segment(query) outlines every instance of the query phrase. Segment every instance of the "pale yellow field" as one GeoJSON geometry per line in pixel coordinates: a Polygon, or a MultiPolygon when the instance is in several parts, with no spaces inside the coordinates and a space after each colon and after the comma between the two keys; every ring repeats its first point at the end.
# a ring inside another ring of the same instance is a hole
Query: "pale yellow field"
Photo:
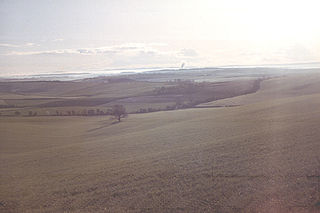
{"type": "Polygon", "coordinates": [[[237,105],[243,105],[248,104],[265,101],[270,101],[275,102],[279,100],[279,99],[306,95],[316,94],[320,92],[320,74],[316,73],[311,74],[292,74],[288,76],[279,77],[268,79],[263,81],[260,86],[260,90],[255,93],[236,97],[232,98],[223,99],[212,102],[201,104],[201,106],[214,106],[237,105]]]}
{"type": "Polygon", "coordinates": [[[256,93],[218,101],[211,104],[238,104],[242,106],[234,107],[191,109],[131,115],[119,123],[115,123],[108,117],[0,117],[0,212],[7,212],[320,212],[319,176],[320,170],[320,75],[308,75],[276,78],[264,81],[260,90],[256,93]]]}

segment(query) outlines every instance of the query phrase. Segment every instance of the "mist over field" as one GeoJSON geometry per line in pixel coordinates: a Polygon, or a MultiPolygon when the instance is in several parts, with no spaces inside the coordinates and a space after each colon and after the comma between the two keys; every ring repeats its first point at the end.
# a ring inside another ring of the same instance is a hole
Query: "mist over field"
{"type": "Polygon", "coordinates": [[[27,1],[1,0],[0,8],[0,212],[75,212],[216,212],[289,213],[320,212],[320,49],[319,2],[315,0],[270,0],[266,1],[244,0],[240,1],[192,0],[143,0],[139,1],[119,0],[69,0],[33,0],[27,1]]]}

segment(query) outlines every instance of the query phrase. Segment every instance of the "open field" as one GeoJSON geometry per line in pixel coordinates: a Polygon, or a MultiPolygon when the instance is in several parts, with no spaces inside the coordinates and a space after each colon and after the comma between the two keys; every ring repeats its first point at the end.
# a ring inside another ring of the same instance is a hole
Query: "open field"
{"type": "MultiPolygon", "coordinates": [[[[0,212],[7,212],[300,212],[320,212],[320,204],[319,178],[320,172],[320,74],[309,74],[307,75],[291,75],[262,81],[258,92],[212,102],[202,105],[208,108],[196,108],[140,114],[132,114],[121,123],[113,123],[109,116],[78,117],[76,116],[0,117],[0,212]],[[209,108],[220,105],[240,105],[233,107],[209,108]]],[[[76,93],[70,92],[70,97],[74,97],[76,93]]]]}
{"type": "MultiPolygon", "coordinates": [[[[29,116],[29,111],[38,115],[87,115],[84,111],[91,110],[105,112],[114,105],[119,104],[124,105],[129,113],[144,112],[149,112],[182,108],[189,108],[199,104],[223,98],[227,98],[254,92],[258,90],[262,78],[257,78],[242,80],[222,82],[204,82],[186,81],[181,79],[164,82],[138,81],[137,79],[124,78],[119,77],[99,77],[101,78],[86,79],[78,81],[18,81],[0,82],[0,113],[4,116],[29,116]]],[[[155,74],[154,78],[158,77],[155,74]]]]}

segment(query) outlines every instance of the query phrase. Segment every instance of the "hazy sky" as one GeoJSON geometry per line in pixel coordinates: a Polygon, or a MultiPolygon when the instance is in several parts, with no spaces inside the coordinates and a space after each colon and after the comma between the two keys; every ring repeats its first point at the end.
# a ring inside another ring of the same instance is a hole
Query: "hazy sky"
{"type": "Polygon", "coordinates": [[[300,1],[290,0],[179,0],[43,0],[0,0],[0,75],[60,72],[70,72],[93,71],[117,68],[159,67],[179,67],[182,62],[186,62],[186,67],[197,66],[201,67],[212,66],[242,64],[267,64],[309,62],[320,61],[320,0],[304,0],[300,1]]]}

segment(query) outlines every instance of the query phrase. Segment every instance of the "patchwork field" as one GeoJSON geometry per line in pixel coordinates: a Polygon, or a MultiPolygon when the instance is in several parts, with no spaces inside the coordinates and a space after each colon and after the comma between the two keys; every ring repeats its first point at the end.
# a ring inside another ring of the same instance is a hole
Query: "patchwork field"
{"type": "Polygon", "coordinates": [[[319,178],[320,172],[320,74],[309,74],[307,75],[292,75],[263,80],[259,90],[255,93],[215,101],[200,106],[204,107],[130,115],[120,123],[116,123],[108,116],[38,116],[32,117],[16,116],[12,117],[0,116],[0,212],[7,212],[300,212],[320,212],[320,204],[319,178]],[[234,105],[234,107],[215,107],[234,105]]]}
{"type": "MultiPolygon", "coordinates": [[[[217,82],[197,82],[189,80],[174,79],[164,82],[144,81],[121,77],[98,77],[100,78],[87,79],[76,81],[16,81],[0,82],[0,113],[4,116],[28,116],[35,114],[39,116],[58,115],[62,116],[71,115],[88,115],[87,110],[99,111],[96,115],[104,115],[112,106],[117,104],[124,105],[129,113],[148,112],[185,108],[189,108],[201,103],[204,103],[223,98],[228,98],[250,93],[257,91],[263,78],[243,79],[235,81],[217,82]]],[[[155,74],[153,80],[157,79],[155,74]]]]}

